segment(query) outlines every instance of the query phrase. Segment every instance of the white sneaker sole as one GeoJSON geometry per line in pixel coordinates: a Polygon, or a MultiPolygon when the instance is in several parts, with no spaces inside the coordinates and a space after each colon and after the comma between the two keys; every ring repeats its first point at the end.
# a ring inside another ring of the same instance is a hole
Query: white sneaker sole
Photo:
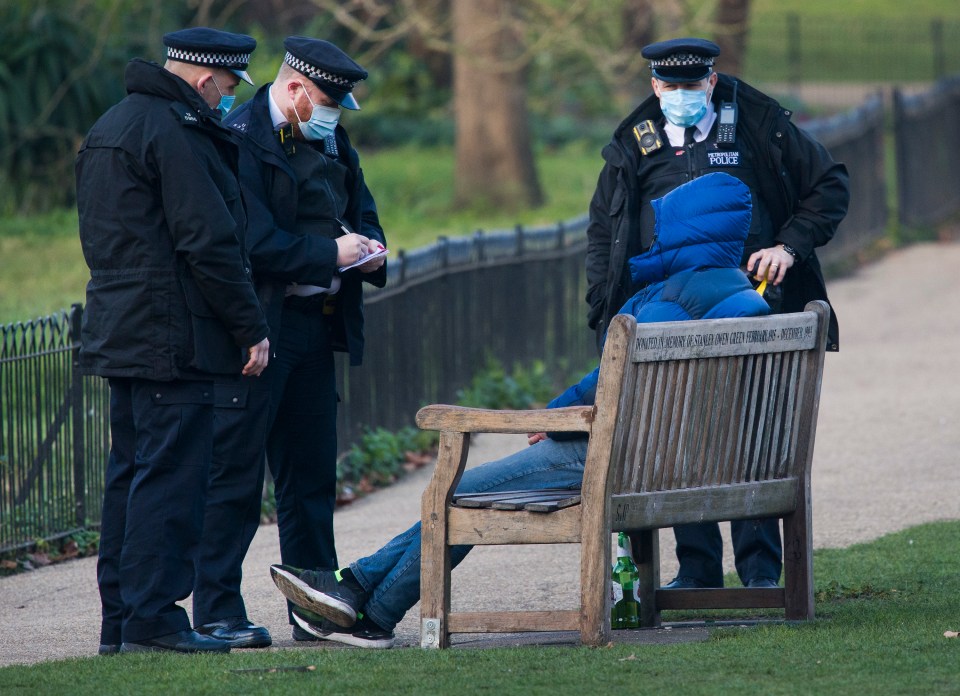
{"type": "Polygon", "coordinates": [[[314,589],[294,575],[280,568],[271,567],[272,578],[279,591],[289,600],[296,605],[321,615],[339,626],[347,628],[353,625],[356,621],[356,612],[349,604],[314,589]]]}
{"type": "Polygon", "coordinates": [[[361,648],[374,649],[387,649],[392,648],[395,642],[395,638],[382,639],[378,640],[363,639],[349,633],[330,632],[317,628],[294,613],[292,616],[296,622],[302,629],[318,639],[336,642],[361,648]]]}

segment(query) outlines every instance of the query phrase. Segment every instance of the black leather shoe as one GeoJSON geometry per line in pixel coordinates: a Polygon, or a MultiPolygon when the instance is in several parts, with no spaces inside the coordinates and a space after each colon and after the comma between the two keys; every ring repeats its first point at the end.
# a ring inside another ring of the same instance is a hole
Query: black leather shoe
{"type": "Polygon", "coordinates": [[[231,646],[227,642],[200,634],[195,631],[187,629],[179,632],[144,640],[137,642],[125,642],[121,645],[120,652],[125,653],[159,651],[172,651],[186,653],[224,653],[229,652],[231,646]]]}
{"type": "Polygon", "coordinates": [[[119,653],[121,646],[118,644],[99,644],[98,655],[104,656],[109,655],[114,655],[119,653]]]}
{"type": "Polygon", "coordinates": [[[196,632],[228,643],[231,648],[262,648],[270,646],[273,642],[267,628],[255,625],[243,617],[234,617],[202,625],[195,628],[196,632]]]}
{"type": "Polygon", "coordinates": [[[751,588],[778,588],[779,586],[778,582],[772,579],[766,578],[756,578],[748,581],[746,587],[751,588]]]}
{"type": "Polygon", "coordinates": [[[692,578],[684,577],[677,577],[669,583],[661,587],[660,589],[667,590],[690,589],[708,589],[712,587],[711,585],[692,578]]]}

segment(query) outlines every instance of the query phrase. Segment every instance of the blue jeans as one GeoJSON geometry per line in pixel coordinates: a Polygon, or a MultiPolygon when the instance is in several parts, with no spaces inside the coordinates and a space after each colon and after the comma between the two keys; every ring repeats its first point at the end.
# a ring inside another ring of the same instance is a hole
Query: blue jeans
{"type": "MultiPolygon", "coordinates": [[[[581,486],[587,447],[586,438],[567,441],[545,440],[504,458],[468,470],[464,473],[456,493],[476,493],[524,489],[565,488],[577,489],[581,486]]],[[[420,523],[397,536],[376,552],[351,564],[350,569],[370,596],[362,612],[385,630],[392,630],[420,597],[420,572],[421,546],[420,523]]],[[[470,550],[472,546],[453,546],[451,550],[451,567],[458,565],[470,550]]]]}
{"type": "MultiPolygon", "coordinates": [[[[747,585],[750,581],[767,579],[778,583],[782,568],[782,550],[779,521],[776,517],[763,519],[731,521],[731,535],[736,569],[743,585],[747,585]]],[[[696,580],[708,587],[723,587],[723,569],[722,564],[723,544],[718,523],[700,523],[675,526],[676,552],[679,563],[678,577],[696,580]]]]}

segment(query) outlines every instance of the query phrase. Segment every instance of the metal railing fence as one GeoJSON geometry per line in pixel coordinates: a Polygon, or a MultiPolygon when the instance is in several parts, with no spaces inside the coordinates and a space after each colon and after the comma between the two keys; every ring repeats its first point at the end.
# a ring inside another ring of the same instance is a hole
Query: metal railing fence
{"type": "Polygon", "coordinates": [[[878,92],[866,100],[862,106],[838,115],[805,124],[804,128],[828,148],[834,159],[847,165],[850,179],[850,205],[846,216],[840,225],[833,240],[816,252],[825,265],[855,256],[885,234],[889,216],[889,207],[887,203],[887,174],[885,168],[885,139],[886,133],[884,99],[878,92]]]}
{"type": "Polygon", "coordinates": [[[81,377],[77,368],[79,325],[82,310],[79,304],[67,312],[29,322],[0,326],[0,552],[58,538],[99,523],[106,461],[109,445],[109,396],[98,378],[81,377]]]}
{"type": "Polygon", "coordinates": [[[894,138],[896,146],[899,218],[905,226],[928,226],[941,222],[960,209],[960,75],[939,81],[929,92],[911,96],[895,90],[893,104],[894,138]]]}

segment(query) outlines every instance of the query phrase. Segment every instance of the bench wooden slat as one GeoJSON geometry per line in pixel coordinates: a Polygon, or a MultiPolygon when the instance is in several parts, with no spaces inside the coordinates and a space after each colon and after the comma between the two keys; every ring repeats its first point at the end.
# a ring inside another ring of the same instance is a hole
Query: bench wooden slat
{"type": "Polygon", "coordinates": [[[472,612],[451,612],[448,616],[449,632],[459,633],[524,632],[563,631],[574,631],[579,629],[580,612],[576,610],[559,610],[555,611],[472,612]]]}
{"type": "Polygon", "coordinates": [[[796,504],[799,482],[795,477],[778,481],[767,481],[711,487],[693,488],[666,491],[620,494],[612,496],[611,514],[612,528],[619,530],[657,528],[659,519],[670,519],[671,525],[779,516],[794,509],[796,504]]]}
{"type": "Polygon", "coordinates": [[[561,509],[581,504],[581,494],[548,502],[535,502],[527,503],[523,509],[527,511],[539,513],[551,513],[561,509]]]}
{"type": "Polygon", "coordinates": [[[722,589],[695,589],[665,590],[657,589],[655,593],[657,608],[661,610],[725,609],[766,608],[782,608],[784,604],[784,588],[724,588],[722,589]]]}
{"type": "Polygon", "coordinates": [[[490,509],[476,509],[451,506],[447,512],[447,543],[479,545],[488,544],[543,543],[574,543],[580,540],[581,530],[580,505],[558,510],[547,517],[541,513],[522,511],[497,511],[493,516],[490,509]],[[549,528],[542,526],[545,518],[550,520],[549,528]]]}
{"type": "MultiPolygon", "coordinates": [[[[513,503],[517,502],[546,501],[568,497],[579,494],[579,489],[566,489],[519,490],[472,494],[466,494],[454,495],[453,504],[463,507],[489,507],[496,503],[504,502],[513,503]]],[[[497,508],[501,509],[515,509],[513,508],[497,508]]]]}

